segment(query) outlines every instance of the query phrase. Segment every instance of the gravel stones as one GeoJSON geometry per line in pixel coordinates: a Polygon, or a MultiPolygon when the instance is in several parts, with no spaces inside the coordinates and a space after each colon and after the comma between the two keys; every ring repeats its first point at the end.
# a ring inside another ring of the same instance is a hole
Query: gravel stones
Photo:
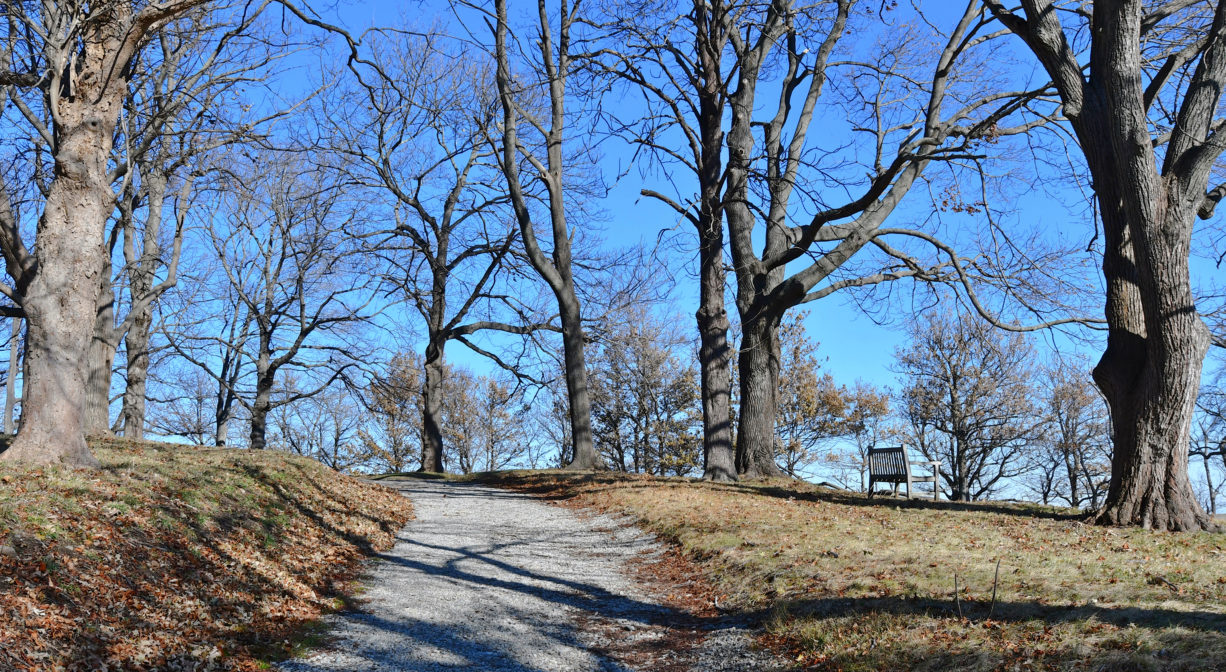
{"type": "Polygon", "coordinates": [[[280,664],[283,672],[487,670],[493,672],[555,672],[651,670],[783,670],[768,653],[752,649],[752,639],[743,626],[729,622],[704,624],[700,634],[690,624],[680,638],[675,624],[688,619],[666,607],[630,578],[629,562],[663,550],[651,537],[605,516],[582,516],[518,493],[473,484],[414,479],[384,483],[412,498],[416,517],[398,535],[396,545],[372,564],[360,611],[331,615],[333,643],[306,658],[280,664]]]}

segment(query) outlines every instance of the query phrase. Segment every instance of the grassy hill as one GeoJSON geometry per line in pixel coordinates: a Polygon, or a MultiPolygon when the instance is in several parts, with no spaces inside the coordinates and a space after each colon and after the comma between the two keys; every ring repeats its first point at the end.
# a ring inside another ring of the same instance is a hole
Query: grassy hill
{"type": "Polygon", "coordinates": [[[710,596],[726,609],[757,614],[767,621],[770,642],[786,649],[802,669],[830,670],[1226,670],[1226,535],[1165,533],[1095,527],[1066,512],[1031,506],[941,503],[875,498],[791,483],[726,485],[610,474],[588,475],[536,474],[525,472],[486,478],[571,504],[627,515],[674,544],[708,580],[710,596]]]}
{"type": "Polygon", "coordinates": [[[341,476],[311,460],[272,452],[193,448],[166,444],[97,441],[92,444],[104,467],[98,471],[0,466],[0,670],[106,669],[253,670],[289,653],[303,626],[337,605],[342,589],[365,555],[390,546],[395,531],[412,516],[408,501],[389,490],[341,476]]]}

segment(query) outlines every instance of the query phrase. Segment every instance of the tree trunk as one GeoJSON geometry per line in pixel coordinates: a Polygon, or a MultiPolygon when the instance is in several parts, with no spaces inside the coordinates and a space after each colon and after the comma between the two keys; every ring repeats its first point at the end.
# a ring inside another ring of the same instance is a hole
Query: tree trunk
{"type": "Polygon", "coordinates": [[[15,421],[14,414],[16,403],[16,397],[15,382],[18,370],[21,328],[21,318],[13,317],[11,321],[11,330],[9,360],[8,371],[6,381],[6,397],[4,415],[4,434],[12,435],[15,428],[15,421]]]}
{"type": "Polygon", "coordinates": [[[27,316],[28,369],[22,427],[10,448],[0,455],[0,460],[66,464],[83,467],[100,466],[84,441],[85,359],[95,318],[97,290],[102,266],[103,227],[113,205],[106,165],[121,87],[98,101],[81,94],[78,102],[61,104],[54,180],[48,194],[35,250],[37,269],[22,304],[27,316]]]}
{"type": "Polygon", "coordinates": [[[100,283],[98,287],[92,337],[86,357],[87,369],[85,405],[85,431],[87,435],[105,435],[110,433],[109,408],[113,363],[116,352],[114,316],[114,296],[111,279],[112,265],[104,253],[103,269],[99,276],[100,283]]]}
{"type": "Polygon", "coordinates": [[[778,337],[778,321],[769,315],[749,318],[742,323],[742,342],[739,357],[740,389],[740,414],[736,453],[737,472],[743,477],[781,476],[785,474],[775,462],[775,434],[780,348],[778,337]]]}
{"type": "MultiPolygon", "coordinates": [[[[1191,286],[1189,258],[1197,204],[1185,199],[1181,175],[1160,176],[1148,141],[1144,146],[1084,145],[1101,205],[1105,247],[1103,269],[1107,287],[1106,314],[1108,325],[1108,346],[1092,373],[1110,408],[1113,433],[1112,478],[1107,496],[1096,520],[1103,525],[1136,525],[1170,531],[1213,529],[1218,527],[1197,502],[1188,475],[1188,449],[1202,365],[1210,343],[1210,333],[1197,311],[1191,286]]],[[[1089,99],[1078,135],[1102,138],[1116,133],[1129,137],[1150,137],[1143,123],[1133,130],[1125,120],[1114,119],[1104,128],[1095,125],[1113,117],[1118,102],[1107,93],[1089,99]]]]}
{"type": "Polygon", "coordinates": [[[127,383],[124,391],[122,413],[124,437],[136,440],[142,440],[146,414],[146,388],[149,364],[149,342],[152,319],[149,311],[146,310],[135,316],[125,338],[125,348],[127,355],[126,377],[127,383]]]}
{"type": "Polygon", "coordinates": [[[441,343],[432,341],[427,346],[423,363],[424,372],[422,391],[422,456],[420,472],[444,472],[443,455],[443,443],[441,425],[444,368],[443,363],[443,348],[441,343]]]}
{"type": "Polygon", "coordinates": [[[256,395],[251,408],[251,421],[249,439],[249,448],[255,450],[261,450],[266,448],[267,416],[271,408],[271,393],[273,385],[273,374],[269,374],[258,376],[256,395]]]}
{"type": "Polygon", "coordinates": [[[11,447],[0,456],[4,460],[95,467],[99,464],[84,441],[85,359],[92,327],[103,260],[102,242],[105,224],[115,204],[108,167],[115,126],[126,87],[125,75],[138,38],[151,24],[134,25],[132,3],[120,2],[94,8],[74,40],[71,67],[50,73],[55,166],[40,220],[34,252],[36,266],[22,302],[27,317],[28,371],[22,426],[11,447]]]}
{"type": "Polygon", "coordinates": [[[594,447],[591,424],[591,405],[584,351],[584,338],[582,329],[580,305],[572,286],[568,281],[565,286],[566,291],[558,295],[562,329],[565,375],[567,385],[574,457],[565,468],[573,470],[589,470],[601,468],[603,464],[594,447]]]}
{"type": "Polygon", "coordinates": [[[696,317],[700,339],[699,356],[703,418],[704,480],[731,481],[737,476],[731,416],[731,354],[727,334],[729,326],[725,305],[726,275],[724,264],[724,240],[719,191],[722,169],[718,157],[722,149],[722,130],[718,127],[723,115],[705,109],[711,104],[703,97],[704,170],[700,177],[703,195],[698,219],[700,295],[696,317]]]}

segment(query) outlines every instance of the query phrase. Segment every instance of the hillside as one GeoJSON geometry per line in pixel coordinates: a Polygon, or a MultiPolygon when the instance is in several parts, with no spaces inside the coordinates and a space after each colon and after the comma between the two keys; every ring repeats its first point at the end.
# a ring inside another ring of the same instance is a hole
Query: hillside
{"type": "Polygon", "coordinates": [[[608,474],[588,475],[522,473],[486,477],[502,485],[527,490],[566,504],[625,515],[676,545],[708,581],[715,606],[764,618],[770,643],[786,649],[801,668],[821,670],[1101,670],[1226,670],[1226,535],[1164,533],[1090,526],[1068,513],[1030,506],[891,500],[795,484],[720,484],[608,474]]]}
{"type": "Polygon", "coordinates": [[[253,670],[287,654],[306,625],[324,611],[340,606],[343,585],[365,555],[390,546],[395,531],[412,516],[408,501],[386,489],[341,476],[311,460],[270,452],[191,448],[164,444],[103,441],[92,444],[104,467],[100,471],[0,467],[0,670],[102,669],[253,670]]]}

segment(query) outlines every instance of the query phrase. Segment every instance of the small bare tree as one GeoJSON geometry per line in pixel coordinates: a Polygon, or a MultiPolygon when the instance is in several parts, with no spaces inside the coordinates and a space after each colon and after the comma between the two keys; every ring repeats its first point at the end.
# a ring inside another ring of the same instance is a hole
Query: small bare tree
{"type": "Polygon", "coordinates": [[[997,330],[974,317],[934,312],[924,317],[911,333],[911,344],[897,352],[897,369],[903,383],[900,398],[901,410],[910,426],[909,438],[927,459],[942,461],[941,474],[952,501],[972,501],[988,497],[1008,480],[1022,473],[1024,453],[1040,432],[1041,419],[1033,403],[1035,385],[1028,371],[1035,354],[1022,335],[997,330]]]}
{"type": "Polygon", "coordinates": [[[1036,450],[1030,455],[1037,478],[1038,492],[1044,504],[1059,499],[1072,507],[1097,509],[1105,496],[1110,474],[1110,442],[1108,416],[1100,395],[1093,388],[1089,368],[1074,358],[1055,358],[1042,372],[1038,385],[1040,408],[1046,417],[1036,450]]]}
{"type": "Polygon", "coordinates": [[[574,454],[567,468],[583,470],[597,468],[601,463],[592,438],[591,403],[584,349],[583,310],[576,290],[572,248],[574,234],[567,221],[571,198],[564,183],[567,167],[562,148],[567,135],[567,86],[575,67],[572,40],[574,28],[581,26],[578,1],[564,0],[558,13],[551,15],[547,1],[538,0],[535,30],[536,59],[526,59],[533,67],[527,72],[512,72],[514,52],[510,36],[506,0],[496,0],[492,24],[496,65],[495,79],[503,114],[499,134],[494,140],[526,258],[552,291],[559,309],[564,355],[564,368],[574,454]],[[547,207],[550,250],[542,247],[537,236],[529,195],[533,191],[523,180],[521,160],[530,166],[531,181],[541,184],[547,207]],[[537,134],[539,142],[532,143],[521,140],[521,129],[537,134]],[[548,101],[543,113],[531,104],[540,95],[548,101]]]}
{"type": "Polygon", "coordinates": [[[370,278],[358,271],[355,238],[358,216],[355,210],[347,210],[338,188],[320,185],[319,173],[304,171],[294,159],[272,151],[256,154],[246,166],[236,164],[218,213],[210,219],[205,243],[213,249],[215,268],[224,281],[209,307],[242,338],[222,346],[226,353],[241,349],[241,356],[217,371],[195,346],[219,343],[217,320],[177,325],[168,330],[176,352],[209,373],[250,416],[249,446],[256,449],[264,448],[269,411],[325,391],[362,357],[363,349],[346,337],[346,329],[363,321],[373,293],[370,278]],[[278,377],[293,370],[299,371],[299,389],[291,394],[275,396],[278,377]],[[246,374],[237,378],[238,366],[245,361],[246,374]]]}

